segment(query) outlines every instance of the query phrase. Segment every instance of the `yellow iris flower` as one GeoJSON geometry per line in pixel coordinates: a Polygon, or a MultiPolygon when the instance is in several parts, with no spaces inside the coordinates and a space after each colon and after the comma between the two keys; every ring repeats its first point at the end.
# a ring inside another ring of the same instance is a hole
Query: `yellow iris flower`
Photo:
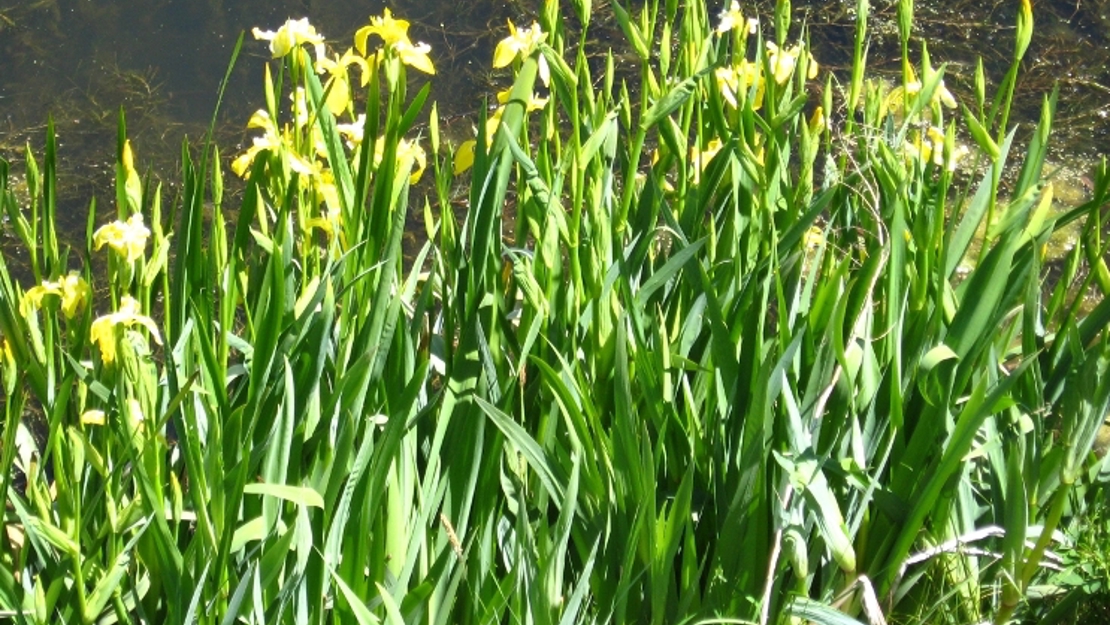
{"type": "Polygon", "coordinates": [[[394,51],[403,63],[430,75],[435,75],[434,66],[428,54],[431,49],[427,43],[419,42],[414,45],[410,40],[407,33],[410,24],[407,20],[394,19],[390,10],[386,8],[381,17],[371,17],[371,22],[369,26],[365,26],[357,30],[354,38],[356,48],[361,55],[367,57],[367,40],[370,35],[376,35],[380,37],[388,48],[394,51]]]}
{"type": "Polygon", "coordinates": [[[146,242],[152,232],[144,225],[142,213],[135,213],[125,222],[117,220],[98,229],[94,235],[94,249],[99,250],[104,244],[108,244],[112,248],[129,262],[133,262],[142,257],[146,242]]]}
{"type": "Polygon", "coordinates": [[[734,108],[738,108],[740,93],[746,96],[751,88],[755,86],[756,90],[752,104],[752,109],[757,110],[761,107],[765,90],[764,82],[759,65],[742,59],[737,66],[717,68],[715,72],[715,78],[722,97],[734,108]]]}
{"type": "MultiPolygon", "coordinates": [[[[510,33],[510,36],[500,41],[494,51],[493,68],[499,68],[506,67],[518,57],[524,59],[533,53],[548,36],[535,21],[531,27],[518,29],[511,20],[507,20],[510,33]]],[[[539,59],[539,75],[545,86],[550,84],[550,70],[545,57],[541,55],[539,59]]]]}
{"type": "Polygon", "coordinates": [[[912,159],[919,159],[923,162],[931,162],[938,167],[943,167],[950,172],[954,172],[958,167],[960,161],[970,153],[966,145],[958,145],[954,147],[951,154],[945,155],[945,133],[938,127],[929,127],[923,135],[918,133],[916,141],[912,142],[907,141],[903,147],[906,157],[912,159]]]}
{"type": "MultiPolygon", "coordinates": [[[[942,78],[938,83],[929,104],[940,104],[949,109],[955,109],[958,105],[954,97],[945,85],[942,78]]],[[[915,79],[906,85],[905,90],[908,93],[915,96],[920,92],[923,86],[921,82],[915,79]]]]}
{"type": "MultiPolygon", "coordinates": [[[[923,88],[923,84],[917,77],[912,67],[909,70],[909,80],[904,87],[900,85],[890,90],[881,103],[880,112],[880,117],[884,117],[889,113],[901,116],[910,105],[911,105],[923,88]]],[[[949,109],[956,109],[958,104],[952,93],[947,89],[942,78],[933,93],[929,105],[939,104],[949,109]]]]}
{"type": "Polygon", "coordinates": [[[365,120],[365,114],[359,114],[355,121],[350,123],[342,123],[336,125],[337,131],[346,138],[348,147],[352,149],[362,142],[364,134],[365,120]]]}
{"type": "Polygon", "coordinates": [[[372,34],[377,35],[382,38],[386,45],[392,45],[400,41],[409,41],[407,32],[410,24],[407,20],[399,19],[394,19],[389,8],[385,8],[382,17],[371,16],[370,25],[360,28],[355,35],[355,45],[361,55],[366,56],[366,40],[372,34]]]}
{"type": "MultiPolygon", "coordinates": [[[[254,113],[248,123],[248,128],[259,128],[265,131],[262,137],[253,137],[252,145],[232,162],[231,167],[234,173],[245,178],[258,154],[265,150],[270,151],[280,156],[289,168],[302,173],[312,169],[312,164],[293,149],[287,132],[279,130],[276,124],[270,117],[267,111],[260,109],[254,113]]],[[[305,103],[298,104],[295,94],[293,100],[294,117],[298,116],[298,108],[305,103]]],[[[320,140],[315,140],[314,145],[318,152],[320,148],[320,140]]],[[[303,113],[307,116],[307,108],[303,113]]]]}
{"type": "Polygon", "coordinates": [[[236,175],[243,177],[247,174],[256,157],[261,151],[280,149],[284,143],[283,138],[276,125],[270,117],[267,111],[260,109],[253,114],[248,123],[248,128],[260,128],[265,130],[265,134],[260,137],[253,137],[252,145],[232,162],[231,167],[236,175]]]}
{"type": "Polygon", "coordinates": [[[119,311],[99,317],[92,322],[90,329],[90,338],[98,345],[103,362],[110,363],[115,360],[116,350],[116,342],[115,329],[117,325],[127,328],[140,325],[147,329],[156,343],[161,345],[162,341],[156,325],[150,317],[141,314],[140,305],[135,299],[126,295],[122,297],[119,311]]]}
{"type": "MultiPolygon", "coordinates": [[[[476,155],[477,141],[472,139],[461,142],[456,150],[453,160],[453,175],[458,175],[473,167],[476,155]]],[[[505,106],[500,106],[486,121],[485,126],[486,148],[491,144],[500,125],[505,106]]],[[[498,100],[507,102],[509,91],[498,93],[498,100]],[[506,95],[503,100],[502,93],[506,95]]],[[[537,100],[533,99],[533,103],[537,100]]]]}
{"type": "MultiPolygon", "coordinates": [[[[795,45],[789,48],[781,49],[773,42],[768,41],[766,44],[769,54],[770,67],[776,83],[782,85],[788,80],[793,73],[803,49],[801,45],[795,45]]],[[[807,58],[806,71],[808,80],[816,78],[818,70],[818,65],[809,52],[805,50],[807,58]]]]}
{"type": "MultiPolygon", "coordinates": [[[[410,184],[415,184],[420,178],[426,166],[426,152],[415,142],[411,142],[405,139],[400,139],[396,149],[396,160],[399,165],[406,158],[411,157],[415,168],[410,175],[410,184]]],[[[376,166],[380,165],[383,155],[384,149],[384,138],[380,137],[375,143],[374,164],[376,166]]]]}
{"type": "Polygon", "coordinates": [[[741,12],[739,3],[735,0],[733,0],[727,10],[722,10],[720,14],[720,22],[716,30],[719,35],[733,30],[740,27],[746,22],[741,12]]]}
{"type": "Polygon", "coordinates": [[[20,313],[27,317],[36,310],[40,309],[44,298],[49,295],[61,297],[61,307],[64,315],[67,319],[71,319],[81,311],[90,294],[90,287],[77,272],[71,272],[58,282],[46,281],[28,290],[23,296],[20,303],[20,313]]]}
{"type": "Polygon", "coordinates": [[[311,44],[318,48],[322,47],[324,43],[324,37],[316,32],[315,28],[310,23],[306,17],[299,20],[290,19],[276,31],[263,31],[257,27],[253,28],[252,33],[257,40],[269,40],[272,58],[280,58],[285,56],[294,48],[305,43],[311,44]]]}
{"type": "Polygon", "coordinates": [[[341,56],[335,55],[334,60],[326,56],[318,56],[315,66],[317,73],[330,75],[330,77],[324,88],[329,90],[326,104],[331,113],[336,116],[345,111],[351,101],[349,66],[354,65],[360,67],[361,71],[362,86],[365,87],[369,80],[369,71],[367,63],[364,58],[353,53],[353,50],[349,49],[341,56]]]}
{"type": "Polygon", "coordinates": [[[476,155],[475,153],[477,145],[476,140],[466,140],[459,145],[453,157],[453,174],[457,176],[462,173],[473,167],[476,155]]]}
{"type": "Polygon", "coordinates": [[[713,158],[721,149],[723,145],[719,138],[714,138],[708,142],[704,149],[700,149],[695,145],[690,148],[690,161],[694,166],[692,172],[693,182],[696,184],[700,183],[700,176],[713,158]]]}
{"type": "Polygon", "coordinates": [[[429,45],[420,41],[415,45],[408,41],[403,41],[393,44],[392,49],[396,52],[403,63],[430,75],[434,75],[436,71],[428,53],[432,50],[429,45]]]}

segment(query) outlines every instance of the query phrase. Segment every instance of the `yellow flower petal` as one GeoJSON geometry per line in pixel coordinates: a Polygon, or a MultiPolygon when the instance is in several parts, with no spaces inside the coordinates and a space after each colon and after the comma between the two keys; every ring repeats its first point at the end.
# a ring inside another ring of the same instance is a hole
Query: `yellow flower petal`
{"type": "Polygon", "coordinates": [[[817,106],[810,118],[808,123],[808,127],[811,134],[816,135],[824,132],[827,126],[827,120],[822,106],[817,106]]]}
{"type": "Polygon", "coordinates": [[[943,80],[941,80],[936,89],[933,100],[938,101],[947,108],[954,109],[958,107],[958,105],[952,93],[946,88],[943,80]]]}
{"type": "Polygon", "coordinates": [[[397,154],[399,161],[404,158],[410,157],[413,159],[414,169],[410,175],[410,184],[415,184],[420,178],[426,166],[426,154],[422,147],[416,142],[412,142],[402,139],[398,145],[397,154]]]}
{"type": "Polygon", "coordinates": [[[468,140],[461,143],[456,150],[453,160],[454,164],[453,171],[454,175],[458,175],[473,167],[477,142],[474,140],[468,140]]]}
{"type": "Polygon", "coordinates": [[[71,272],[61,280],[62,309],[63,313],[67,319],[71,319],[79,313],[83,308],[85,303],[90,297],[90,288],[83,278],[76,272],[71,272]]]}
{"type": "Polygon", "coordinates": [[[20,312],[25,317],[29,316],[42,307],[42,302],[45,296],[50,295],[61,295],[59,284],[47,281],[42,284],[34,286],[24,293],[20,302],[20,312]]]}
{"type": "Polygon", "coordinates": [[[428,44],[421,42],[414,45],[407,40],[394,43],[392,47],[397,53],[403,63],[430,75],[434,75],[436,71],[428,53],[432,50],[428,44]]]}
{"type": "MultiPolygon", "coordinates": [[[[532,112],[543,109],[546,105],[548,101],[548,98],[537,98],[534,93],[529,96],[526,108],[528,112],[532,112]]],[[[496,98],[499,104],[504,105],[508,103],[511,96],[512,88],[509,88],[498,92],[496,98]]]]}
{"type": "Polygon", "coordinates": [[[95,318],[90,327],[90,340],[98,346],[102,360],[106,363],[112,363],[115,359],[115,348],[114,325],[110,316],[95,318]]]}
{"type": "Polygon", "coordinates": [[[350,123],[337,124],[336,127],[340,134],[344,136],[347,140],[349,147],[353,148],[357,145],[361,144],[364,135],[365,119],[365,114],[360,114],[354,122],[350,123]]]}
{"type": "Polygon", "coordinates": [[[739,3],[735,0],[733,0],[727,10],[722,10],[719,17],[720,21],[716,31],[719,35],[730,31],[746,23],[740,9],[739,3]]]}
{"type": "Polygon", "coordinates": [[[779,49],[775,43],[769,41],[765,44],[769,52],[769,57],[771,72],[776,83],[780,85],[785,84],[792,74],[794,70],[800,49],[798,46],[786,49],[779,49]]]}
{"type": "Polygon", "coordinates": [[[538,24],[534,21],[531,27],[519,29],[508,19],[510,36],[500,41],[495,50],[493,64],[494,69],[508,66],[518,55],[522,58],[530,56],[547,37],[538,24]]]}
{"type": "Polygon", "coordinates": [[[256,156],[263,148],[256,143],[249,148],[242,154],[235,159],[231,164],[232,171],[239,177],[244,177],[248,172],[256,156]]]}
{"type": "Polygon", "coordinates": [[[515,58],[517,54],[517,50],[513,47],[513,43],[510,39],[506,39],[499,42],[495,50],[492,68],[501,68],[510,64],[515,58]]]}
{"type": "Polygon", "coordinates": [[[95,409],[84,411],[80,417],[81,423],[87,425],[105,425],[106,419],[106,415],[103,410],[95,409]]]}

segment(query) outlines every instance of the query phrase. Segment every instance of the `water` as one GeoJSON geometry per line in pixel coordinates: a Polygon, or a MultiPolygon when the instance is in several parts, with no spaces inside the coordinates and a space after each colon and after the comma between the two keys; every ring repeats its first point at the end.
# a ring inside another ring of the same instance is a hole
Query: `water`
{"type": "MultiPolygon", "coordinates": [[[[82,248],[90,197],[98,196],[102,213],[112,205],[117,115],[121,106],[126,112],[129,133],[140,170],[149,169],[166,184],[164,199],[172,202],[183,138],[199,145],[215,109],[217,92],[240,32],[247,34],[217,121],[217,141],[227,162],[251,140],[245,124],[253,111],[265,105],[262,87],[263,66],[270,57],[267,43],[250,36],[251,28],[276,29],[289,18],[307,17],[339,52],[351,46],[354,31],[383,10],[381,3],[291,0],[32,0],[8,9],[0,8],[0,155],[20,173],[27,142],[41,159],[47,114],[55,119],[59,148],[59,225],[64,243],[82,248]]],[[[450,0],[428,0],[392,6],[397,16],[411,21],[410,37],[430,44],[437,70],[430,99],[438,101],[446,132],[469,133],[470,121],[462,113],[475,111],[483,95],[494,92],[488,70],[493,48],[504,31],[505,17],[517,18],[523,11],[514,5],[488,2],[457,4],[450,0]]],[[[428,78],[410,71],[413,81],[422,84],[428,78]]]]}
{"type": "MultiPolygon", "coordinates": [[[[274,30],[288,18],[306,17],[340,50],[350,46],[353,32],[384,8],[380,3],[298,0],[29,0],[0,12],[0,156],[19,165],[25,143],[41,149],[47,112],[55,117],[59,139],[62,223],[72,242],[80,243],[89,197],[112,198],[116,113],[123,106],[140,166],[149,167],[169,184],[173,182],[182,138],[200,139],[215,108],[216,93],[239,32],[248,33],[218,121],[218,143],[229,158],[249,139],[244,127],[251,112],[262,104],[261,75],[268,49],[248,35],[253,26],[274,30]]],[[[1020,82],[1014,122],[1035,120],[1043,95],[1059,80],[1061,91],[1054,159],[1061,167],[1057,195],[1082,201],[1092,159],[1110,143],[1110,0],[1037,2],[1035,13],[1037,27],[1020,82]]],[[[391,5],[396,15],[412,21],[411,37],[430,43],[437,68],[431,95],[456,131],[466,134],[481,98],[507,82],[488,73],[493,46],[504,34],[506,17],[523,22],[533,1],[456,3],[452,0],[409,1],[391,5]]],[[[917,2],[914,36],[929,42],[934,63],[948,63],[948,84],[969,102],[975,57],[983,56],[989,79],[999,82],[1009,62],[1017,2],[933,2],[917,2]]],[[[819,62],[843,75],[850,61],[850,44],[854,29],[854,2],[795,2],[795,12],[808,24],[819,62]]],[[[898,76],[896,12],[892,4],[877,2],[873,5],[872,46],[868,72],[876,76],[898,76]]],[[[768,24],[774,2],[762,1],[759,12],[768,24]]],[[[609,11],[599,2],[596,11],[609,11]]]]}

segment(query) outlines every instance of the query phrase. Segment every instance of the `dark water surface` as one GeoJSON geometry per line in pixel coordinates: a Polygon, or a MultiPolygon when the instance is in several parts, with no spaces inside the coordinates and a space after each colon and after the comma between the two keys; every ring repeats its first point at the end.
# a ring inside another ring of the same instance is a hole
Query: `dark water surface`
{"type": "MultiPolygon", "coordinates": [[[[59,144],[60,221],[72,240],[83,237],[85,211],[94,192],[102,201],[113,197],[116,120],[121,105],[125,111],[138,167],[152,170],[169,185],[174,181],[183,137],[199,144],[215,109],[217,93],[240,31],[247,34],[217,121],[217,141],[228,160],[249,141],[245,126],[251,112],[265,105],[262,87],[263,65],[270,56],[267,42],[253,39],[251,27],[274,30],[290,18],[308,17],[332,48],[341,52],[351,46],[354,31],[384,10],[381,2],[282,0],[26,0],[9,9],[0,5],[0,155],[21,170],[24,147],[29,141],[40,159],[48,113],[55,119],[59,144]]],[[[481,96],[490,91],[489,62],[506,17],[518,17],[524,10],[512,4],[484,2],[464,3],[430,0],[392,5],[395,15],[411,21],[411,39],[430,43],[437,69],[431,98],[439,102],[441,115],[469,126],[460,113],[475,110],[481,96]]],[[[416,72],[409,72],[420,84],[429,79],[416,72]]]]}
{"type": "MultiPolygon", "coordinates": [[[[59,145],[62,220],[73,242],[83,236],[89,197],[112,198],[116,111],[124,107],[139,167],[151,169],[169,184],[174,179],[182,137],[199,141],[214,110],[217,90],[240,31],[248,33],[219,117],[218,143],[229,159],[248,141],[245,124],[251,112],[263,104],[261,76],[268,49],[249,34],[251,28],[275,29],[287,19],[306,16],[339,52],[350,46],[352,33],[385,7],[381,2],[286,0],[15,0],[15,6],[0,9],[0,156],[19,166],[26,142],[40,152],[47,113],[55,116],[59,145]]],[[[1020,97],[1013,121],[1035,120],[1042,96],[1058,81],[1061,87],[1056,159],[1072,168],[1079,192],[1091,158],[1107,151],[1110,138],[1110,0],[1060,0],[1034,3],[1036,29],[1018,88],[1020,97]]],[[[508,80],[489,75],[493,46],[505,33],[505,18],[525,21],[538,0],[455,2],[451,0],[410,0],[389,5],[396,15],[412,22],[411,39],[430,43],[438,74],[430,80],[448,131],[465,134],[480,101],[508,80]]],[[[917,2],[914,38],[928,42],[935,64],[948,63],[949,85],[969,102],[976,55],[984,58],[990,82],[1000,81],[1009,63],[1018,0],[917,2]]],[[[848,69],[855,18],[853,1],[794,3],[796,14],[808,24],[818,60],[833,72],[848,69]]],[[[872,8],[870,74],[898,75],[896,13],[893,2],[875,2],[872,8]]],[[[774,1],[741,2],[745,14],[758,10],[767,25],[774,1]]],[[[607,3],[595,2],[596,24],[610,23],[607,3]]],[[[714,1],[709,8],[714,15],[722,2],[714,1]]]]}

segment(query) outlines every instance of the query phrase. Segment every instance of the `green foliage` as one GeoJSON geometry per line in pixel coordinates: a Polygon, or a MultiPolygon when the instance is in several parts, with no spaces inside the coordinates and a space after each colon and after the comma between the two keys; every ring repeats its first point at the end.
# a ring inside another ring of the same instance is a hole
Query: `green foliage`
{"type": "MultiPolygon", "coordinates": [[[[1104,463],[1092,453],[1110,403],[1110,354],[1098,211],[1110,194],[1110,174],[1103,163],[1091,202],[1057,215],[1043,170],[1056,93],[1021,155],[1007,116],[1033,17],[1023,10],[1013,67],[992,101],[958,108],[926,50],[911,56],[912,2],[899,3],[903,79],[893,87],[865,76],[866,19],[860,21],[850,86],[820,73],[786,2],[777,2],[773,32],[763,32],[733,5],[714,21],[703,4],[651,1],[638,14],[614,3],[611,8],[641,62],[631,76],[589,62],[586,30],[569,34],[554,0],[530,28],[511,26],[493,61],[513,76],[501,106],[479,120],[476,137],[453,152],[442,144],[433,104],[429,155],[412,129],[424,113],[428,87],[409,97],[408,67],[430,74],[433,58],[388,11],[356,35],[357,52],[312,58],[304,44],[324,45],[306,20],[255,36],[272,41],[262,108],[249,121],[262,135],[230,167],[246,179],[241,205],[225,207],[220,153],[182,149],[182,191],[164,213],[160,190],[138,175],[121,114],[115,218],[89,217],[90,249],[62,250],[54,226],[55,141],[50,130],[42,170],[28,152],[29,198],[16,199],[0,162],[0,197],[8,228],[31,257],[34,286],[22,289],[0,263],[0,314],[7,508],[0,571],[0,608],[19,622],[700,623],[1009,622],[1026,608],[1058,557],[1060,529],[1077,530],[1101,488],[1104,463]],[[1076,219],[1086,225],[1058,283],[1043,286],[1045,240],[1076,219]],[[417,205],[428,240],[412,260],[401,251],[412,188],[421,175],[434,175],[432,197],[417,205]],[[451,183],[464,174],[470,181],[465,216],[452,212],[451,183]],[[93,254],[109,254],[107,276],[88,269],[93,254]],[[1018,168],[1017,182],[1003,190],[1002,173],[1018,168]],[[1079,311],[1087,295],[1102,299],[1088,314],[1079,311]],[[1082,261],[1097,267],[1079,280],[1082,261]],[[979,149],[960,145],[966,131],[979,149]]],[[[586,25],[591,4],[573,7],[586,25]]]]}

